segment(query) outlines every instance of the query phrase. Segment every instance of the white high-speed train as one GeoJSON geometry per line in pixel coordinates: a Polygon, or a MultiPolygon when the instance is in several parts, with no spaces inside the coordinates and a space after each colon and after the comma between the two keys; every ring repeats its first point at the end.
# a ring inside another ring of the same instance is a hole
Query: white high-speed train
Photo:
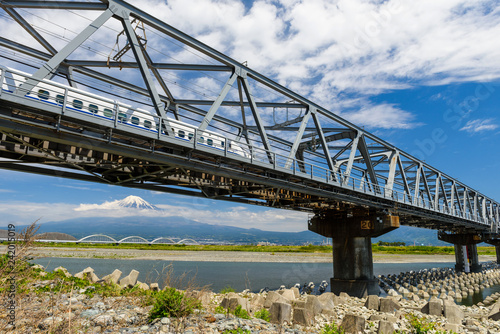
{"type": "MultiPolygon", "coordinates": [[[[156,115],[143,109],[133,108],[128,105],[116,102],[110,99],[49,80],[45,78],[35,86],[26,97],[62,107],[65,103],[66,108],[75,111],[114,121],[116,116],[118,122],[134,127],[158,133],[160,118],[156,115]]],[[[224,151],[227,142],[227,152],[239,155],[246,158],[250,158],[250,153],[239,142],[228,139],[212,131],[205,130],[197,137],[197,145],[203,145],[224,151]]],[[[17,70],[0,66],[0,75],[2,79],[1,87],[3,91],[13,92],[32,75],[17,70]]],[[[189,124],[169,118],[167,118],[174,132],[175,137],[182,140],[190,141],[194,140],[195,127],[189,124]]]]}

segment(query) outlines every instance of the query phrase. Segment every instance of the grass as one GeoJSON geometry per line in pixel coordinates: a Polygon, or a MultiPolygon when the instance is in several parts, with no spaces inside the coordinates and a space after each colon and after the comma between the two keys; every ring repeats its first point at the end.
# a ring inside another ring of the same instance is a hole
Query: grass
{"type": "MultiPolygon", "coordinates": [[[[33,245],[39,247],[71,248],[80,249],[91,248],[114,249],[158,250],[177,251],[219,251],[281,253],[326,253],[330,254],[333,251],[331,246],[314,245],[296,246],[268,246],[246,245],[171,245],[160,244],[156,245],[132,244],[123,244],[117,245],[113,244],[63,243],[46,243],[38,242],[33,245]]],[[[404,254],[427,255],[435,254],[436,255],[454,255],[454,246],[381,246],[373,243],[372,248],[374,254],[404,254]]],[[[478,249],[478,255],[496,255],[495,247],[491,246],[480,246],[478,249]]]]}

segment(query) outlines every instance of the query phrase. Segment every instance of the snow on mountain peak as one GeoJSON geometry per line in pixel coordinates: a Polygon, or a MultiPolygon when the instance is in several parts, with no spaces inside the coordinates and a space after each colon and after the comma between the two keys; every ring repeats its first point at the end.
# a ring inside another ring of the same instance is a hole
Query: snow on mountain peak
{"type": "Polygon", "coordinates": [[[141,197],[131,195],[129,196],[116,202],[117,205],[121,207],[130,208],[142,209],[153,210],[160,210],[160,209],[141,198],[141,197]]]}

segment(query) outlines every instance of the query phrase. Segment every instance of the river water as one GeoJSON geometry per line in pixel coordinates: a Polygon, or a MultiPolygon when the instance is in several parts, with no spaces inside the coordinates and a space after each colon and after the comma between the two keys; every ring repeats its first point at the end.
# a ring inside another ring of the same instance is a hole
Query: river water
{"type": "MultiPolygon", "coordinates": [[[[218,292],[229,285],[237,291],[247,289],[256,292],[263,288],[267,287],[272,290],[277,289],[282,285],[289,287],[297,283],[302,285],[311,281],[318,286],[321,281],[325,280],[329,283],[333,273],[333,265],[329,263],[301,263],[237,262],[208,262],[114,259],[55,258],[36,258],[33,262],[42,265],[49,271],[61,266],[66,268],[72,275],[88,267],[92,267],[98,277],[102,277],[118,269],[122,272],[122,277],[126,276],[133,269],[139,271],[139,281],[150,283],[157,282],[162,286],[168,271],[171,269],[174,277],[184,276],[180,287],[185,287],[191,278],[197,287],[207,286],[213,291],[218,292]]],[[[374,275],[400,274],[400,272],[417,271],[422,269],[443,268],[453,268],[455,263],[441,262],[427,263],[374,263],[374,275]]],[[[460,304],[469,305],[476,304],[491,294],[500,291],[500,286],[493,286],[463,300],[460,304]]]]}

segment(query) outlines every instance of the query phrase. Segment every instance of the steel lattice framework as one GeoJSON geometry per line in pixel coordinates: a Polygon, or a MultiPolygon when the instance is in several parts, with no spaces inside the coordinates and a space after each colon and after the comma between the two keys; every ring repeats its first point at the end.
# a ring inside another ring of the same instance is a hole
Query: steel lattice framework
{"type": "Polygon", "coordinates": [[[17,27],[30,35],[37,46],[19,43],[0,34],[0,57],[26,63],[36,69],[22,82],[9,85],[5,79],[15,71],[2,67],[0,130],[2,136],[0,143],[1,168],[37,173],[90,181],[312,212],[343,207],[371,207],[399,214],[403,224],[460,232],[470,232],[497,235],[500,216],[499,203],[300,95],[169,25],[121,0],[96,2],[56,1],[0,1],[0,5],[9,20],[17,22],[17,27]],[[113,98],[117,108],[128,102],[127,107],[151,110],[164,131],[144,131],[131,126],[115,112],[112,121],[69,110],[67,96],[74,88],[113,98]],[[75,14],[81,12],[92,17],[91,22],[62,43],[30,15],[37,11],[75,14]],[[49,78],[65,89],[64,98],[53,103],[26,97],[38,83],[49,78]],[[203,135],[208,131],[220,133],[226,145],[221,151],[203,144],[203,135]],[[189,123],[195,136],[181,141],[171,129],[177,122],[189,123]],[[231,143],[242,146],[250,154],[246,156],[231,155],[227,148],[231,143]],[[185,62],[172,61],[175,57],[187,53],[185,62]],[[100,45],[116,45],[104,52],[100,45]],[[130,77],[140,73],[141,82],[130,77]],[[61,76],[70,84],[61,86],[61,76]]]}

